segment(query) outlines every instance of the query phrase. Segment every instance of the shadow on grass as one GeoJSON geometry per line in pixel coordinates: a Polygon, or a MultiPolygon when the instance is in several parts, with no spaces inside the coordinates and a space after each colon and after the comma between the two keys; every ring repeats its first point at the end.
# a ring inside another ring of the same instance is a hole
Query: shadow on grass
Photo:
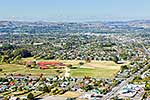
{"type": "Polygon", "coordinates": [[[78,69],[78,67],[72,67],[69,69],[78,69]]]}

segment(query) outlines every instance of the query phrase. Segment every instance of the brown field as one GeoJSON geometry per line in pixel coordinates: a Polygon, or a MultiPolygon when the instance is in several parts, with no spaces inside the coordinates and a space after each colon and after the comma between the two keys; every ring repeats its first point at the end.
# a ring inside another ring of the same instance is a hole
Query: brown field
{"type": "Polygon", "coordinates": [[[67,91],[69,92],[64,93],[66,94],[61,95],[61,96],[69,98],[73,98],[78,97],[83,93],[75,92],[67,91]]]}

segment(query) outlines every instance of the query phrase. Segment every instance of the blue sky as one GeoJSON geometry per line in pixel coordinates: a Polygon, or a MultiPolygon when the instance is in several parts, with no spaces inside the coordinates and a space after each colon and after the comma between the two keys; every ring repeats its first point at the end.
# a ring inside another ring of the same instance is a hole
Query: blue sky
{"type": "Polygon", "coordinates": [[[15,20],[19,19],[22,20],[39,20],[58,21],[89,21],[93,20],[94,21],[113,20],[131,20],[146,19],[150,19],[150,11],[149,13],[150,7],[150,0],[0,0],[0,20],[12,19],[15,20]]]}

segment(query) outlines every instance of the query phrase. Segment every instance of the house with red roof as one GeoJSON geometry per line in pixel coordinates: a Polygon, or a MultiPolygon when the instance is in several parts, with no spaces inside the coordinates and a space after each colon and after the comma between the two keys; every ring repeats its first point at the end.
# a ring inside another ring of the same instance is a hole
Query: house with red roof
{"type": "Polygon", "coordinates": [[[9,86],[11,86],[15,85],[15,82],[11,82],[10,81],[9,86]]]}

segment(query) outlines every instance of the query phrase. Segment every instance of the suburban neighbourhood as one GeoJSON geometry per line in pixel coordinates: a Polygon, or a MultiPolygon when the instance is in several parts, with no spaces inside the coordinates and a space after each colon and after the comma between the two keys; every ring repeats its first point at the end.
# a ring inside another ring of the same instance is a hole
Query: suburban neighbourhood
{"type": "Polygon", "coordinates": [[[150,6],[150,0],[0,0],[0,100],[150,100],[150,12],[149,14],[150,6]]]}
{"type": "MultiPolygon", "coordinates": [[[[78,33],[64,33],[58,34],[57,32],[52,34],[48,33],[46,34],[36,33],[36,35],[23,33],[19,34],[14,33],[10,34],[5,33],[0,35],[1,40],[0,55],[0,76],[1,74],[0,83],[0,98],[6,100],[25,100],[29,99],[31,100],[35,99],[40,100],[102,100],[129,100],[127,99],[136,100],[148,100],[150,95],[150,85],[149,81],[150,73],[150,66],[149,62],[150,52],[149,39],[147,30],[136,29],[132,32],[127,29],[121,29],[127,32],[124,36],[119,30],[118,33],[110,34],[108,30],[108,32],[104,34],[86,32],[78,33]],[[141,35],[141,32],[145,32],[145,35],[141,35]],[[136,30],[136,34],[132,34],[135,32],[136,30]]],[[[5,23],[7,27],[8,22],[1,22],[2,26],[5,23]]]]}

